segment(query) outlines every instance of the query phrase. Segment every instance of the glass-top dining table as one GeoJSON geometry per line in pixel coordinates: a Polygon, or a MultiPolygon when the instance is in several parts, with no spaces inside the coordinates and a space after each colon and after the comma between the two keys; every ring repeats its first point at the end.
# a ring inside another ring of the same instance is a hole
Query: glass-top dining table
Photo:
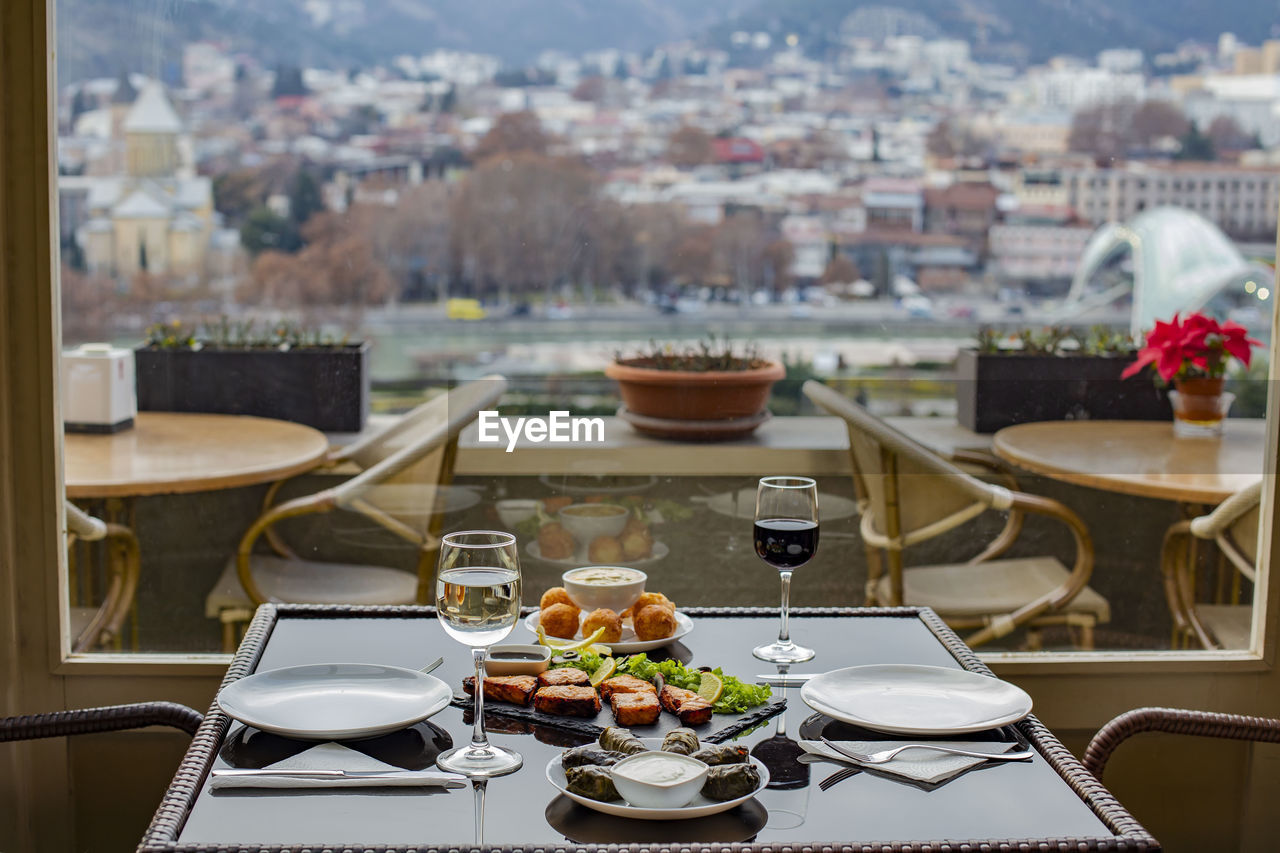
{"type": "MultiPolygon", "coordinates": [[[[488,705],[485,720],[493,742],[520,752],[525,766],[511,775],[460,788],[211,789],[210,771],[277,760],[312,745],[274,737],[253,747],[255,733],[212,706],[146,833],[139,851],[376,850],[450,851],[497,848],[546,853],[633,844],[664,850],[704,850],[726,845],[753,850],[1159,850],[1159,845],[1033,715],[997,730],[947,738],[974,741],[1007,740],[1035,750],[1029,761],[986,762],[938,784],[922,784],[870,768],[850,771],[835,763],[800,763],[796,739],[832,735],[834,740],[855,738],[805,705],[795,687],[775,687],[773,700],[785,699],[785,711],[756,719],[754,728],[722,738],[748,748],[770,768],[771,784],[746,803],[718,815],[688,820],[642,821],[602,814],[566,799],[548,780],[545,768],[563,749],[586,742],[590,734],[494,714],[488,705]]],[[[458,693],[471,668],[469,653],[445,635],[431,607],[261,606],[225,677],[224,685],[254,673],[294,665],[343,662],[419,668],[439,655],[445,660],[435,674],[458,693]]],[[[812,673],[865,664],[915,664],[992,673],[928,607],[796,609],[792,614],[792,634],[818,655],[790,671],[812,673]]],[[[712,666],[749,681],[772,670],[751,656],[752,647],[776,631],[777,609],[689,608],[695,629],[651,658],[674,657],[693,666],[712,666]]],[[[468,741],[471,719],[461,700],[409,729],[380,739],[391,744],[378,757],[391,762],[397,748],[429,764],[431,754],[468,741]]],[[[721,739],[715,717],[702,733],[704,742],[721,739]]],[[[857,739],[902,739],[858,730],[857,739]]],[[[507,641],[532,642],[522,626],[507,641]]]]}

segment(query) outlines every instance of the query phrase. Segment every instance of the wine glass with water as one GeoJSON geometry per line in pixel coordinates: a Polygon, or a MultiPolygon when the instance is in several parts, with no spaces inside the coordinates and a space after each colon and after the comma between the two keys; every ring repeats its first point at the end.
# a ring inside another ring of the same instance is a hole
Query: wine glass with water
{"type": "Polygon", "coordinates": [[[511,632],[518,618],[521,601],[520,569],[515,536],[497,531],[465,531],[444,535],[437,569],[436,594],[437,615],[446,633],[472,649],[475,666],[474,721],[471,745],[447,750],[436,759],[440,769],[476,777],[495,776],[513,772],[522,766],[522,757],[514,751],[489,743],[485,734],[483,713],[484,699],[485,657],[489,646],[502,640],[511,632]]]}
{"type": "Polygon", "coordinates": [[[766,477],[759,480],[754,525],[754,546],[758,556],[779,571],[781,578],[781,620],[779,636],[776,642],[755,648],[752,654],[759,659],[776,663],[792,663],[806,661],[816,656],[814,650],[794,644],[789,635],[789,602],[791,577],[793,570],[807,563],[816,552],[819,538],[819,521],[815,480],[803,477],[766,477]]]}

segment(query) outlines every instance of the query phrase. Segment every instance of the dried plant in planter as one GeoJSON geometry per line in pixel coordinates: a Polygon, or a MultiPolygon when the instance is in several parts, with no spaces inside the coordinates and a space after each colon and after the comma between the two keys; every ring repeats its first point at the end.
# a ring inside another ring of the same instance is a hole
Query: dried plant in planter
{"type": "Polygon", "coordinates": [[[767,403],[773,384],[786,376],[783,364],[763,358],[752,343],[739,350],[728,339],[710,338],[684,348],[651,342],[649,350],[627,357],[620,353],[606,369],[606,375],[618,381],[625,409],[620,413],[638,430],[662,437],[709,440],[737,437],[751,432],[768,418],[767,403]]]}
{"type": "Polygon", "coordinates": [[[757,345],[753,343],[745,344],[740,353],[728,338],[717,338],[713,335],[696,343],[679,347],[671,343],[660,344],[651,340],[649,348],[633,355],[625,356],[620,352],[615,353],[615,362],[627,366],[657,370],[703,373],[719,371],[743,371],[766,367],[772,363],[760,356],[757,345]]]}

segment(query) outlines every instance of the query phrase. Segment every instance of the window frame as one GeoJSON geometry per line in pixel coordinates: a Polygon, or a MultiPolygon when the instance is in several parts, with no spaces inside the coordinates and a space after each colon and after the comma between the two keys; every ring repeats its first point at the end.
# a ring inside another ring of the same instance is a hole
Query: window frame
{"type": "MultiPolygon", "coordinates": [[[[8,33],[25,33],[26,39],[6,37],[6,47],[31,42],[25,51],[11,49],[5,112],[0,139],[0,170],[10,173],[0,226],[13,230],[0,235],[11,257],[0,282],[10,294],[10,310],[3,319],[10,333],[2,345],[8,370],[0,379],[6,399],[0,401],[0,426],[12,445],[27,448],[10,489],[21,488],[25,499],[11,503],[4,521],[27,542],[41,565],[57,565],[56,577],[43,577],[39,584],[8,567],[0,578],[30,593],[39,589],[43,612],[22,609],[23,625],[33,625],[43,645],[43,675],[52,682],[82,677],[90,695],[97,695],[98,676],[177,678],[208,684],[223,672],[231,657],[223,654],[71,654],[66,629],[66,568],[62,534],[61,422],[56,391],[59,342],[55,150],[56,81],[53,50],[54,0],[26,0],[0,5],[0,22],[8,33]],[[34,282],[15,300],[14,281],[34,282]]],[[[1248,651],[1199,651],[1042,653],[984,653],[983,660],[995,670],[1056,695],[1050,681],[1091,691],[1120,674],[1129,677],[1119,695],[1133,694],[1129,704],[1175,701],[1188,690],[1169,683],[1172,678],[1192,676],[1232,681],[1230,688],[1214,695],[1220,706],[1244,708],[1263,691],[1280,695],[1280,676],[1275,669],[1276,632],[1259,629],[1280,619],[1280,585],[1270,584],[1270,566],[1280,565],[1280,538],[1272,534],[1279,516],[1275,486],[1277,431],[1280,426],[1280,400],[1269,399],[1262,542],[1252,645],[1248,651]],[[1270,687],[1261,692],[1259,679],[1270,687]]],[[[1105,712],[1096,708],[1092,713],[1071,713],[1068,718],[1089,727],[1105,720],[1105,712]]],[[[1280,375],[1275,347],[1270,354],[1271,375],[1280,375]]],[[[1273,328],[1280,329],[1280,318],[1273,307],[1273,328]]]]}

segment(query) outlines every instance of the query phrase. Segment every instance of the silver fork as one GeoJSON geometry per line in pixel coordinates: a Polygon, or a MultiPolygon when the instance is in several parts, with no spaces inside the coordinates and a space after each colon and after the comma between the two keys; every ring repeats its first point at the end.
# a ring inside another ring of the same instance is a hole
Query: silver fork
{"type": "Polygon", "coordinates": [[[1028,760],[1036,753],[1031,749],[1016,752],[992,753],[966,750],[929,744],[909,744],[890,749],[867,754],[859,753],[822,737],[822,742],[838,753],[847,757],[861,764],[885,764],[902,752],[913,749],[926,749],[948,754],[952,754],[998,761],[1015,761],[1028,760]]]}
{"type": "Polygon", "coordinates": [[[820,790],[825,792],[835,785],[861,772],[860,768],[852,766],[846,766],[820,781],[819,786],[820,790]]]}

